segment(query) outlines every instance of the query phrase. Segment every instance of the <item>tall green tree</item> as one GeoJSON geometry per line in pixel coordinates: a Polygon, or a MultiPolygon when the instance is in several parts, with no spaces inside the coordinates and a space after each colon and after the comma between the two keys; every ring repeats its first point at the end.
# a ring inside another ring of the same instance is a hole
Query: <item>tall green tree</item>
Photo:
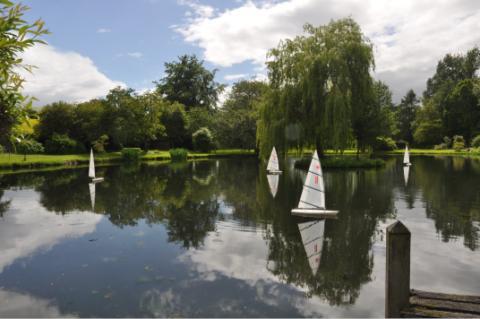
{"type": "Polygon", "coordinates": [[[31,100],[21,92],[24,80],[18,72],[21,69],[31,71],[32,67],[24,64],[20,54],[37,43],[44,43],[39,37],[48,33],[42,20],[38,20],[32,23],[27,22],[24,18],[24,14],[29,8],[21,4],[16,4],[7,0],[0,0],[0,143],[5,144],[10,140],[11,131],[13,126],[19,122],[20,118],[28,115],[25,111],[31,104],[31,100]]]}
{"type": "Polygon", "coordinates": [[[414,91],[411,88],[402,99],[400,104],[396,108],[396,117],[397,121],[398,129],[397,139],[402,140],[410,144],[412,144],[414,140],[413,138],[414,128],[414,122],[417,110],[419,106],[419,101],[414,91]]]}
{"type": "Polygon", "coordinates": [[[293,146],[315,145],[320,152],[327,147],[338,149],[345,149],[354,139],[361,149],[372,139],[371,122],[375,115],[375,106],[372,85],[373,81],[369,73],[375,65],[371,43],[362,33],[359,26],[353,19],[348,18],[330,22],[327,26],[315,27],[309,24],[304,26],[305,35],[295,37],[294,39],[281,41],[277,48],[270,50],[267,64],[272,93],[260,113],[259,130],[259,137],[264,155],[270,151],[272,144],[277,144],[280,150],[293,146]]]}
{"type": "Polygon", "coordinates": [[[179,61],[169,62],[165,63],[165,70],[166,76],[159,81],[154,83],[157,85],[157,91],[169,101],[181,103],[185,106],[187,111],[195,107],[202,107],[208,109],[212,109],[216,107],[219,95],[222,91],[224,86],[214,81],[216,70],[211,71],[205,68],[202,61],[199,61],[195,55],[184,55],[179,57],[179,61]]]}
{"type": "Polygon", "coordinates": [[[76,122],[75,115],[75,105],[65,102],[54,102],[54,103],[44,106],[39,113],[39,123],[35,129],[37,137],[40,142],[44,143],[54,134],[73,136],[75,132],[75,126],[76,122]]]}

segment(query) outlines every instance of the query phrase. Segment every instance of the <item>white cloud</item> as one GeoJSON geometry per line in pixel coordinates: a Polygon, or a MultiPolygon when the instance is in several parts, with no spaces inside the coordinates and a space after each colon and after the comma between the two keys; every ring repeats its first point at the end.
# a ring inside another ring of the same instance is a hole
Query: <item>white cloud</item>
{"type": "Polygon", "coordinates": [[[413,88],[419,94],[423,91],[427,77],[433,75],[438,60],[448,53],[457,53],[464,52],[475,45],[480,45],[480,2],[473,0],[458,0],[433,2],[426,0],[384,1],[366,0],[367,1],[347,0],[341,2],[333,0],[299,0],[277,1],[272,0],[259,2],[249,1],[239,3],[236,8],[220,11],[211,7],[207,10],[200,4],[196,2],[188,7],[196,14],[192,18],[188,18],[183,26],[174,28],[183,36],[185,41],[195,44],[204,50],[205,60],[224,67],[248,61],[261,66],[265,61],[267,50],[276,46],[280,39],[290,38],[301,33],[303,24],[307,22],[317,25],[327,24],[330,20],[351,16],[361,25],[363,32],[373,41],[376,60],[376,77],[385,81],[390,85],[397,100],[406,93],[406,89],[413,88]]]}
{"type": "Polygon", "coordinates": [[[127,53],[127,56],[134,58],[140,58],[144,55],[140,52],[129,52],[131,53],[127,53]]]}
{"type": "Polygon", "coordinates": [[[75,52],[66,52],[60,51],[51,46],[37,45],[27,50],[23,55],[24,63],[36,66],[32,73],[25,72],[21,72],[25,78],[24,93],[35,97],[39,100],[37,104],[43,105],[56,101],[62,100],[70,102],[80,102],[106,95],[111,88],[118,86],[126,86],[121,82],[112,80],[102,73],[98,69],[90,58],[81,55],[75,52]]]}
{"type": "Polygon", "coordinates": [[[225,75],[224,78],[226,81],[233,81],[238,80],[243,78],[248,77],[248,74],[244,74],[244,73],[242,74],[233,74],[225,75]]]}
{"type": "Polygon", "coordinates": [[[99,28],[98,30],[97,28],[97,33],[110,33],[111,31],[111,29],[105,28],[99,28]]]}

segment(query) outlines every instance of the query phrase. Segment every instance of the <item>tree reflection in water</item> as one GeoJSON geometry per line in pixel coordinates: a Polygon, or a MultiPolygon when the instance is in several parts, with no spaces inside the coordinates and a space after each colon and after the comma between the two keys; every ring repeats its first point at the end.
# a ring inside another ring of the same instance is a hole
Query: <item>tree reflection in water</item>
{"type": "MultiPolygon", "coordinates": [[[[372,246],[379,232],[378,223],[395,217],[395,193],[401,192],[409,208],[414,207],[417,198],[423,198],[427,217],[434,220],[436,229],[445,241],[462,235],[466,246],[475,251],[479,245],[480,197],[478,178],[480,171],[480,161],[471,159],[445,158],[415,158],[406,186],[402,168],[397,159],[389,160],[386,168],[378,170],[325,170],[326,198],[327,206],[340,210],[338,220],[325,220],[323,247],[321,251],[318,270],[313,272],[297,225],[303,220],[291,217],[290,209],[296,206],[303,184],[304,173],[297,170],[285,170],[278,183],[278,193],[274,199],[271,195],[264,167],[252,159],[215,161],[161,165],[108,166],[99,168],[100,174],[105,177],[105,182],[96,185],[95,213],[102,214],[118,227],[135,225],[142,221],[150,224],[161,223],[165,225],[169,241],[177,243],[186,248],[201,248],[207,234],[214,231],[218,220],[234,219],[239,225],[263,228],[268,248],[265,264],[269,271],[282,281],[306,288],[308,296],[320,296],[333,305],[352,304],[358,299],[361,286],[372,280],[373,259],[372,246]]],[[[33,188],[40,193],[40,202],[46,209],[59,214],[92,210],[86,173],[84,169],[5,175],[0,178],[1,190],[12,186],[33,188]]],[[[8,209],[8,201],[1,201],[0,215],[8,209]]]]}

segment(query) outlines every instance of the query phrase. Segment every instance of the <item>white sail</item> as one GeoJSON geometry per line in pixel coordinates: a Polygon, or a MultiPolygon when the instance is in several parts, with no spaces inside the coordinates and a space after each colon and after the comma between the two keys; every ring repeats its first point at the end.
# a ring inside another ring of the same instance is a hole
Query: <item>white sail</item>
{"type": "Polygon", "coordinates": [[[321,166],[318,155],[316,150],[311,161],[307,176],[304,185],[300,200],[297,208],[304,209],[325,209],[325,193],[323,175],[321,166]]]}
{"type": "Polygon", "coordinates": [[[403,163],[406,164],[410,164],[410,158],[408,148],[408,146],[406,146],[404,154],[404,158],[403,163]]]}
{"type": "Polygon", "coordinates": [[[95,201],[96,185],[95,183],[89,183],[89,188],[91,203],[92,210],[94,210],[95,205],[95,201]]]}
{"type": "Polygon", "coordinates": [[[268,174],[267,177],[268,182],[270,189],[271,193],[275,198],[278,189],[279,179],[280,178],[279,175],[273,174],[268,174]]]}
{"type": "Polygon", "coordinates": [[[317,273],[320,263],[322,249],[323,247],[324,235],[325,219],[313,221],[300,223],[298,225],[304,247],[313,276],[317,273]]]}
{"type": "Polygon", "coordinates": [[[407,187],[408,182],[409,174],[410,167],[408,166],[404,166],[403,168],[404,174],[405,184],[407,187]]]}
{"type": "Polygon", "coordinates": [[[88,176],[91,178],[95,178],[95,170],[94,161],[93,150],[91,149],[89,165],[89,171],[88,176]]]}
{"type": "Polygon", "coordinates": [[[273,147],[268,163],[267,167],[267,171],[279,171],[279,165],[277,153],[275,147],[273,147]]]}

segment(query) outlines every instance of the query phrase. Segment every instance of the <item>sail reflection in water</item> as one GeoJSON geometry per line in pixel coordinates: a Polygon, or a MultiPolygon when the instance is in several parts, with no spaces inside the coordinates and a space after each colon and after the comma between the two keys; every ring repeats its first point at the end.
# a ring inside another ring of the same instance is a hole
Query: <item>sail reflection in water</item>
{"type": "Polygon", "coordinates": [[[410,166],[404,166],[403,169],[404,174],[405,186],[407,186],[409,177],[409,174],[410,166]]]}
{"type": "Polygon", "coordinates": [[[298,226],[306,254],[312,273],[315,276],[318,270],[320,263],[322,250],[323,246],[324,236],[325,220],[324,219],[299,223],[298,222],[298,226]]]}
{"type": "Polygon", "coordinates": [[[268,182],[272,196],[275,197],[277,193],[278,189],[279,179],[280,178],[279,175],[276,175],[268,174],[267,177],[268,182]]]}
{"type": "Polygon", "coordinates": [[[95,203],[96,188],[96,184],[94,183],[89,183],[89,189],[91,205],[92,211],[94,211],[95,203]]]}

